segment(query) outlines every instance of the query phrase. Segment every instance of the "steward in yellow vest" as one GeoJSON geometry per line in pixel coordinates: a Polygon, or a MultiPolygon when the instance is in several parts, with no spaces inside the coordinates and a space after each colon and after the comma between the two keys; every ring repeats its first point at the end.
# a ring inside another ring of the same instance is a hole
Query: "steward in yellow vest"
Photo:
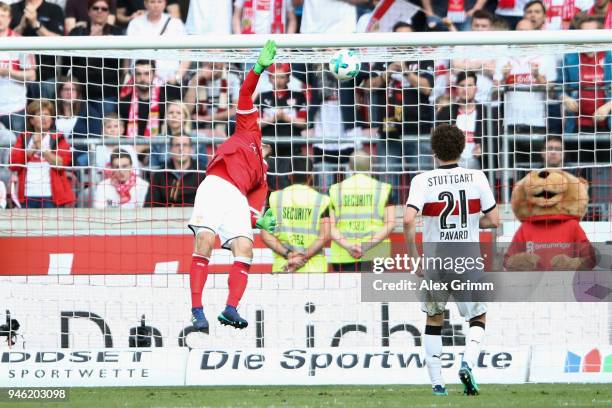
{"type": "Polygon", "coordinates": [[[319,273],[328,271],[328,265],[324,252],[324,248],[330,237],[329,206],[329,197],[318,192],[310,187],[312,166],[310,160],[304,157],[295,156],[292,160],[292,167],[294,172],[289,177],[291,185],[281,190],[270,193],[269,206],[277,221],[277,226],[273,235],[261,229],[261,235],[264,242],[274,253],[272,272],[294,272],[319,273]]]}
{"type": "Polygon", "coordinates": [[[391,190],[391,185],[377,180],[367,174],[370,170],[370,156],[364,152],[356,152],[351,159],[351,169],[357,173],[342,182],[331,186],[329,191],[330,199],[330,216],[332,241],[329,261],[336,272],[348,272],[371,271],[370,261],[375,257],[390,257],[391,249],[390,242],[388,238],[395,226],[395,206],[390,202],[391,190]]]}

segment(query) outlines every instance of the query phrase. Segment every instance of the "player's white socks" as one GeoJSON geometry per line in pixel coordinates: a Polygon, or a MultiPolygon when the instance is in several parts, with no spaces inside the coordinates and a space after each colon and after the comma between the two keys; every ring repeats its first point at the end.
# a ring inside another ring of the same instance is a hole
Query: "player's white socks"
{"type": "Polygon", "coordinates": [[[425,329],[424,340],[425,353],[426,357],[425,359],[429,375],[433,386],[439,385],[444,386],[441,370],[441,362],[440,358],[442,351],[442,338],[441,334],[442,326],[436,326],[426,325],[425,329]]]}
{"type": "Polygon", "coordinates": [[[481,344],[483,340],[485,332],[485,324],[479,321],[475,321],[470,323],[469,330],[466,339],[466,343],[463,360],[467,363],[470,368],[476,366],[477,362],[481,349],[481,344]]]}

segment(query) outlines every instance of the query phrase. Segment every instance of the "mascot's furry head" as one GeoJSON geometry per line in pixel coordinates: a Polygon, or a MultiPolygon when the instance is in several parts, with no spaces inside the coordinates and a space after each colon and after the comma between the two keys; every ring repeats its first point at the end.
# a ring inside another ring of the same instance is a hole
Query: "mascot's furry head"
{"type": "Polygon", "coordinates": [[[564,171],[557,169],[545,169],[530,172],[516,184],[512,194],[511,203],[513,212],[519,220],[524,221],[532,217],[556,215],[567,215],[582,219],[586,213],[589,200],[587,180],[576,177],[564,171]]]}

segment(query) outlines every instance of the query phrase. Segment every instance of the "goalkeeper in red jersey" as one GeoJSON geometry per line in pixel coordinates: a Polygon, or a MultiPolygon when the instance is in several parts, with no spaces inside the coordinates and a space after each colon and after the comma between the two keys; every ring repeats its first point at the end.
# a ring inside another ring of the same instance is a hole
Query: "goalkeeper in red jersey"
{"type": "Polygon", "coordinates": [[[249,323],[238,314],[237,307],[247,286],[248,275],[253,255],[253,227],[273,232],[276,221],[269,209],[264,215],[260,213],[264,206],[268,189],[266,180],[267,166],[262,149],[262,135],[258,123],[259,114],[258,109],[254,107],[252,97],[262,72],[273,63],[277,48],[273,41],[268,41],[261,52],[256,64],[246,77],[241,87],[236,115],[236,132],[218,148],[206,171],[207,176],[197,189],[193,212],[188,225],[195,235],[195,247],[190,268],[190,283],[192,303],[192,322],[195,329],[203,331],[208,329],[208,323],[203,312],[202,295],[208,272],[208,263],[214,247],[216,235],[219,235],[222,248],[231,250],[234,257],[234,263],[229,273],[228,281],[229,291],[225,310],[217,317],[221,323],[240,329],[246,328],[249,323]]]}

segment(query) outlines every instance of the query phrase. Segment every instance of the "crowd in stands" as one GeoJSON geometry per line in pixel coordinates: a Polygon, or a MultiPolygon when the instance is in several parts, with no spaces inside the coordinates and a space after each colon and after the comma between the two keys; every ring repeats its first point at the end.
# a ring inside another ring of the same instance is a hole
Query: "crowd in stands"
{"type": "MultiPolygon", "coordinates": [[[[272,190],[287,187],[292,168],[291,157],[306,153],[314,160],[315,185],[323,193],[349,169],[349,159],[357,147],[354,138],[369,137],[373,170],[387,172],[384,179],[394,186],[394,202],[405,200],[410,173],[434,167],[427,136],[436,123],[453,122],[465,132],[468,142],[462,158],[463,166],[489,169],[499,167],[499,145],[486,146],[485,136],[527,135],[510,141],[510,166],[525,167],[579,165],[588,167],[582,173],[594,185],[611,187],[610,158],[612,51],[592,53],[569,53],[564,55],[512,56],[494,59],[463,58],[366,64],[354,81],[338,82],[323,64],[275,64],[261,79],[255,104],[260,108],[262,133],[272,145],[269,183],[272,190]],[[550,143],[562,145],[561,160],[551,163],[545,150],[550,143]],[[298,141],[305,135],[325,141],[308,147],[298,141]],[[568,134],[590,134],[594,137],[564,138],[568,134]]],[[[190,206],[215,144],[205,139],[220,141],[232,133],[239,88],[248,65],[171,59],[123,59],[88,55],[65,57],[0,51],[0,146],[0,160],[0,189],[13,195],[7,205],[26,207],[82,206],[97,207],[190,206]]],[[[369,21],[379,0],[7,0],[0,4],[0,37],[25,36],[162,36],[289,33],[346,33],[383,30],[369,21]]],[[[612,29],[612,0],[483,0],[443,1],[423,0],[414,2],[416,14],[387,28],[396,32],[432,31],[575,30],[612,29]]],[[[610,187],[591,192],[594,202],[609,202],[610,187]]]]}

